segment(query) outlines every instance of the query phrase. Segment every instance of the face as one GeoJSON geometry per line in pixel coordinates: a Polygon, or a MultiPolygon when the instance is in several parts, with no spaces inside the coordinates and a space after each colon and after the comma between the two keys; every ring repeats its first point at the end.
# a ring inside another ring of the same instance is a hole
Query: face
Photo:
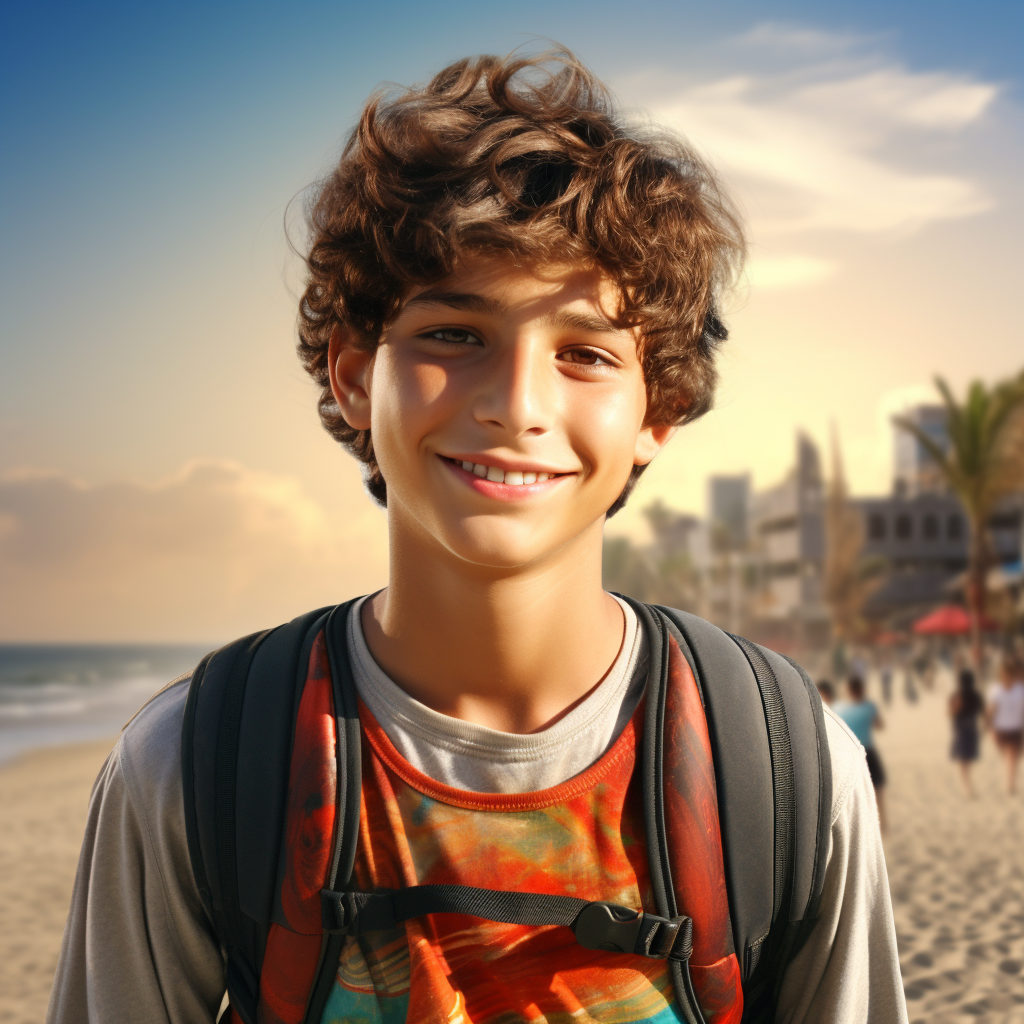
{"type": "Polygon", "coordinates": [[[332,339],[330,359],[333,390],[348,423],[358,429],[371,429],[375,454],[387,484],[390,524],[467,562],[494,567],[528,566],[590,536],[599,545],[605,513],[624,488],[633,466],[651,461],[672,430],[644,425],[647,402],[635,331],[613,326],[620,293],[609,280],[594,270],[522,268],[491,259],[481,261],[441,283],[412,291],[372,357],[350,345],[339,330],[332,339]]]}

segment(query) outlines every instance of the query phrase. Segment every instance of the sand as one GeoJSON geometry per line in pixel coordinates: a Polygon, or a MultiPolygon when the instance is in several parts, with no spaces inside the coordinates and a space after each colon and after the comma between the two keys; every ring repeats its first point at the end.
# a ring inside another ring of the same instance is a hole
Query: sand
{"type": "Polygon", "coordinates": [[[948,760],[949,728],[945,713],[949,679],[940,679],[935,694],[924,694],[917,706],[895,703],[878,744],[889,772],[887,795],[889,826],[885,847],[910,1024],[949,1024],[972,1021],[988,1024],[1024,1024],[1024,820],[1024,770],[1015,797],[1006,796],[1002,763],[989,736],[983,740],[981,760],[974,767],[975,800],[963,795],[952,763],[948,760]]]}
{"type": "Polygon", "coordinates": [[[34,751],[0,768],[0,1021],[37,1024],[44,1018],[70,900],[92,783],[114,742],[110,740],[34,751]]]}
{"type": "MultiPolygon", "coordinates": [[[[912,707],[899,700],[886,714],[887,728],[878,741],[889,772],[887,856],[911,1024],[978,1022],[985,1024],[1024,1024],[1024,798],[1004,795],[1002,772],[990,740],[984,742],[982,759],[976,770],[977,800],[962,797],[948,754],[948,725],[944,714],[947,678],[912,707]]],[[[72,887],[91,783],[112,743],[106,742],[37,751],[0,770],[0,1020],[36,1024],[43,1019],[72,887]]]]}

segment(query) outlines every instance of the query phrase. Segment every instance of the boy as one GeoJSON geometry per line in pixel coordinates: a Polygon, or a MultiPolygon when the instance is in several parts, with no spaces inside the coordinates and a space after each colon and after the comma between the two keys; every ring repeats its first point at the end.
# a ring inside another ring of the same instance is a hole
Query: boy
{"type": "MultiPolygon", "coordinates": [[[[599,83],[566,53],[543,60],[465,60],[442,71],[425,89],[369,103],[335,173],[323,184],[310,216],[309,283],[300,307],[300,357],[321,388],[319,407],[325,427],[363,462],[369,492],[388,509],[390,585],[346,610],[338,653],[323,628],[312,642],[296,728],[283,856],[287,866],[258,981],[260,1022],[310,1019],[310,973],[331,946],[319,920],[338,779],[329,756],[337,737],[322,683],[341,656],[351,668],[363,747],[355,884],[368,891],[438,884],[546,893],[638,907],[650,897],[636,755],[649,665],[660,658],[635,607],[601,589],[602,527],[679,424],[700,416],[712,402],[715,346],[725,337],[714,303],[743,252],[741,232],[710,172],[683,143],[619,124],[599,83]]],[[[187,679],[162,691],[129,725],[98,780],[50,1010],[50,1021],[212,1021],[225,991],[225,946],[190,857],[182,779],[182,722],[189,714],[187,679]]],[[[576,944],[568,929],[431,911],[345,940],[317,1021],[670,1021],[696,1018],[676,1000],[675,964],[576,944]]],[[[826,719],[831,762],[830,850],[818,923],[778,981],[776,1020],[844,1022],[905,1020],[887,883],[869,780],[857,744],[834,718],[826,719]]],[[[692,876],[709,913],[694,923],[694,976],[704,1020],[738,1022],[744,1005],[731,939],[707,734],[694,681],[673,640],[666,649],[688,715],[691,808],[668,821],[691,837],[676,879],[692,876]]]]}

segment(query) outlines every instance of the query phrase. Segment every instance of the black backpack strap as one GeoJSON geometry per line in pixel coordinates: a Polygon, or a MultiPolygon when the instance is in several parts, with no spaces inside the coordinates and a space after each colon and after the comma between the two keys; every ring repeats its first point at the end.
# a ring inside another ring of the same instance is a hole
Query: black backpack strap
{"type": "Polygon", "coordinates": [[[730,912],[745,991],[744,1021],[771,1020],[785,965],[806,938],[820,903],[831,809],[831,769],[820,699],[810,680],[789,661],[742,638],[732,636],[694,615],[658,606],[658,610],[670,621],[702,691],[714,759],[730,912]]]}
{"type": "MultiPolygon", "coordinates": [[[[649,606],[630,600],[649,639],[649,665],[645,698],[645,721],[641,752],[641,775],[649,871],[653,897],[658,914],[671,919],[679,913],[670,863],[664,807],[664,749],[666,697],[668,688],[670,623],[649,606]]],[[[670,961],[669,967],[678,1005],[687,1024],[704,1024],[704,1018],[692,984],[687,961],[670,961]]]]}
{"type": "Polygon", "coordinates": [[[745,654],[724,632],[701,618],[667,608],[658,608],[676,626],[684,642],[681,646],[701,689],[714,762],[730,915],[744,985],[750,978],[772,923],[775,883],[774,837],[774,801],[771,754],[759,689],[745,654]]]}
{"type": "Polygon", "coordinates": [[[761,684],[762,676],[772,680],[780,700],[789,737],[790,774],[793,782],[793,800],[788,809],[791,863],[781,912],[777,914],[754,981],[754,989],[762,989],[763,1019],[770,1020],[779,994],[786,967],[806,939],[814,925],[820,905],[828,850],[832,792],[831,763],[820,696],[805,672],[790,659],[738,637],[734,637],[751,659],[761,684]]]}
{"type": "MultiPolygon", "coordinates": [[[[812,717],[817,756],[814,763],[801,765],[799,756],[802,751],[806,757],[810,749],[802,747],[796,751],[795,766],[799,772],[810,774],[817,768],[818,778],[816,821],[814,828],[813,847],[807,835],[797,843],[797,857],[806,854],[803,865],[798,858],[798,880],[806,880],[806,885],[801,881],[794,893],[793,920],[803,920],[802,933],[793,951],[794,955],[802,945],[819,914],[829,849],[829,836],[831,827],[832,787],[831,757],[827,738],[823,705],[817,689],[805,670],[791,658],[782,656],[787,664],[798,674],[807,696],[807,703],[812,717]]],[[[812,801],[808,799],[802,815],[798,806],[798,821],[802,820],[808,830],[816,812],[812,801]]],[[[811,793],[812,785],[808,779],[802,787],[798,782],[798,795],[811,793]]],[[[802,707],[798,697],[793,693],[791,700],[796,707],[802,707]]],[[[765,652],[770,656],[779,657],[772,652],[765,652]]],[[[787,678],[784,670],[779,677],[787,678]]],[[[801,728],[807,731],[806,721],[801,728]]]]}
{"type": "Polygon", "coordinates": [[[563,895],[487,889],[460,885],[429,884],[371,892],[322,890],[321,895],[324,931],[343,936],[358,936],[395,928],[398,924],[417,917],[435,914],[460,914],[508,924],[565,926],[571,928],[579,944],[588,949],[600,949],[687,964],[692,952],[692,920],[682,915],[671,919],[604,901],[591,901],[563,895]]]}
{"type": "Polygon", "coordinates": [[[182,773],[186,834],[194,878],[227,957],[227,986],[232,1007],[247,1024],[255,1024],[261,966],[274,905],[295,717],[313,639],[327,616],[323,608],[303,616],[280,628],[245,637],[206,657],[193,675],[182,726],[182,773]]]}
{"type": "MultiPolygon", "coordinates": [[[[325,630],[336,720],[337,792],[333,855],[327,889],[347,890],[351,885],[358,840],[361,793],[361,729],[358,713],[357,695],[349,655],[346,631],[348,617],[355,602],[349,602],[335,608],[327,619],[325,630]]],[[[303,1024],[319,1024],[332,989],[345,939],[344,933],[325,929],[319,960],[303,1018],[303,1024]]]]}

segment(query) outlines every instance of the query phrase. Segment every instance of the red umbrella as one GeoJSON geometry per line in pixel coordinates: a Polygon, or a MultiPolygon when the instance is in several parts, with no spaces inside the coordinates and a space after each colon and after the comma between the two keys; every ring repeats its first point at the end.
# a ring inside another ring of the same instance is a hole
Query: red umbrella
{"type": "MultiPolygon", "coordinates": [[[[945,605],[914,623],[913,631],[918,634],[932,634],[961,635],[970,632],[970,617],[965,609],[957,605],[945,605]]],[[[981,621],[981,629],[990,630],[997,628],[997,624],[984,616],[981,621]]]]}

